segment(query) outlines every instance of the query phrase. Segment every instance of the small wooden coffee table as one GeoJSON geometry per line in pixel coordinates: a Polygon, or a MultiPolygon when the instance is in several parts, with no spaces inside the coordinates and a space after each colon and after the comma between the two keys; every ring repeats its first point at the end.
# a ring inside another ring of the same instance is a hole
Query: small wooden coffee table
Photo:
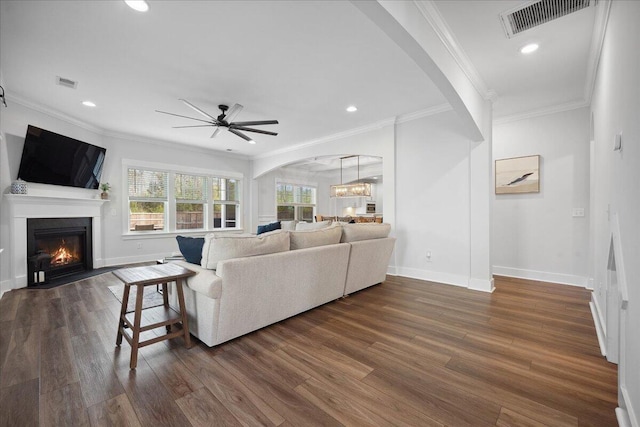
{"type": "Polygon", "coordinates": [[[184,303],[183,284],[183,279],[197,274],[192,271],[172,263],[167,264],[155,265],[121,269],[113,271],[114,275],[124,282],[124,289],[116,345],[120,347],[123,336],[130,344],[132,348],[130,364],[130,369],[135,369],[137,365],[138,348],[172,338],[183,336],[187,347],[191,347],[186,308],[184,303]],[[144,309],[144,316],[148,323],[142,326],[143,311],[142,307],[144,291],[144,287],[151,285],[162,285],[163,291],[163,305],[161,306],[144,309]],[[167,283],[176,281],[176,288],[179,305],[179,313],[172,309],[168,304],[167,283]],[[140,333],[163,326],[167,327],[167,334],[140,342],[140,333]],[[127,312],[130,286],[137,286],[136,302],[134,311],[127,312]],[[171,332],[171,325],[182,323],[182,330],[171,332]],[[131,330],[132,335],[126,330],[127,326],[131,330]]]}

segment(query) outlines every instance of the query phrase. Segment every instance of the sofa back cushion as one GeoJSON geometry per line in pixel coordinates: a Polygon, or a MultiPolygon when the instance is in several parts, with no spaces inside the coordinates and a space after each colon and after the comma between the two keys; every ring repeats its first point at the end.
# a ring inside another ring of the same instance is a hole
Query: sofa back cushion
{"type": "Polygon", "coordinates": [[[385,238],[389,235],[391,228],[390,224],[386,223],[359,223],[355,224],[345,224],[342,228],[342,235],[341,242],[346,243],[372,239],[385,238]]]}
{"type": "Polygon", "coordinates": [[[342,234],[341,227],[336,224],[336,225],[319,229],[295,231],[290,232],[290,250],[309,248],[313,247],[340,243],[340,241],[342,234]]]}
{"type": "Polygon", "coordinates": [[[281,229],[287,231],[294,231],[297,223],[299,222],[296,220],[292,220],[290,221],[280,221],[281,225],[281,229]]]}
{"type": "Polygon", "coordinates": [[[203,245],[201,266],[208,269],[216,269],[218,261],[235,258],[267,254],[288,251],[290,246],[289,232],[279,230],[275,230],[258,236],[242,235],[217,235],[214,233],[207,234],[203,245]]]}
{"type": "Polygon", "coordinates": [[[330,226],[332,221],[328,220],[323,221],[310,223],[306,222],[298,222],[296,225],[295,231],[311,230],[315,230],[325,228],[330,226]]]}

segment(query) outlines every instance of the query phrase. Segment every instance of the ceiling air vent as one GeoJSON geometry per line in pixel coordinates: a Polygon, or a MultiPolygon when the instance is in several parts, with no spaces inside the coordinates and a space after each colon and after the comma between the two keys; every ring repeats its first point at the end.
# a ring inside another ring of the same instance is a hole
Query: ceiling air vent
{"type": "Polygon", "coordinates": [[[524,31],[558,18],[588,7],[592,4],[595,4],[597,0],[538,0],[540,1],[528,2],[523,6],[501,13],[500,15],[507,37],[510,38],[524,31]]]}
{"type": "Polygon", "coordinates": [[[58,76],[56,76],[56,84],[69,88],[74,89],[76,89],[78,82],[76,81],[58,76]]]}

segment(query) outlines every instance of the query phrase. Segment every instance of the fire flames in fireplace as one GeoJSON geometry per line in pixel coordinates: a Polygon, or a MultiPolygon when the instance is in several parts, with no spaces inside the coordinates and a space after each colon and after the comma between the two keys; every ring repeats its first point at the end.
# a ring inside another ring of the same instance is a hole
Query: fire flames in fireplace
{"type": "Polygon", "coordinates": [[[77,274],[93,269],[92,254],[92,229],[91,218],[27,218],[27,251],[28,257],[27,266],[28,286],[34,286],[49,282],[54,279],[77,274]]]}
{"type": "Polygon", "coordinates": [[[58,248],[51,253],[51,258],[50,265],[53,267],[65,265],[76,262],[79,262],[81,259],[76,247],[73,247],[77,245],[67,245],[66,240],[62,238],[61,244],[58,248]]]}

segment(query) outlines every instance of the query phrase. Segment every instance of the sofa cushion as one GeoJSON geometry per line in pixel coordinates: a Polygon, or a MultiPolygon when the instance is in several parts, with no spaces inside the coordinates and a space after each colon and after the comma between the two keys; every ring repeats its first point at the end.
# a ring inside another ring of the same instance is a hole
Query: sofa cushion
{"type": "Polygon", "coordinates": [[[342,235],[341,242],[346,243],[352,242],[372,239],[385,238],[389,235],[391,228],[390,224],[386,223],[358,223],[356,224],[347,224],[342,227],[342,235]]]}
{"type": "Polygon", "coordinates": [[[299,222],[297,220],[293,220],[291,221],[280,221],[281,225],[281,229],[287,231],[294,231],[297,223],[299,222]]]}
{"type": "Polygon", "coordinates": [[[290,238],[291,242],[290,246],[291,250],[308,248],[339,243],[342,235],[341,226],[337,225],[314,230],[310,230],[294,231],[290,232],[290,238]]]}
{"type": "Polygon", "coordinates": [[[281,229],[281,225],[280,220],[276,222],[271,223],[264,225],[259,225],[257,228],[257,235],[276,230],[281,229]]]}
{"type": "Polygon", "coordinates": [[[201,237],[196,238],[178,235],[176,238],[180,251],[184,257],[187,262],[200,265],[201,264],[202,250],[204,243],[205,239],[201,237]]]}
{"type": "Polygon", "coordinates": [[[322,221],[313,223],[301,222],[297,223],[296,226],[295,230],[297,231],[308,230],[315,230],[325,228],[330,226],[331,225],[331,221],[329,220],[325,220],[327,221],[322,221]]]}
{"type": "Polygon", "coordinates": [[[243,235],[218,235],[211,233],[206,235],[203,247],[201,266],[208,269],[216,269],[218,261],[235,258],[260,255],[279,252],[288,251],[290,243],[288,232],[280,230],[276,230],[259,236],[243,235]]]}

